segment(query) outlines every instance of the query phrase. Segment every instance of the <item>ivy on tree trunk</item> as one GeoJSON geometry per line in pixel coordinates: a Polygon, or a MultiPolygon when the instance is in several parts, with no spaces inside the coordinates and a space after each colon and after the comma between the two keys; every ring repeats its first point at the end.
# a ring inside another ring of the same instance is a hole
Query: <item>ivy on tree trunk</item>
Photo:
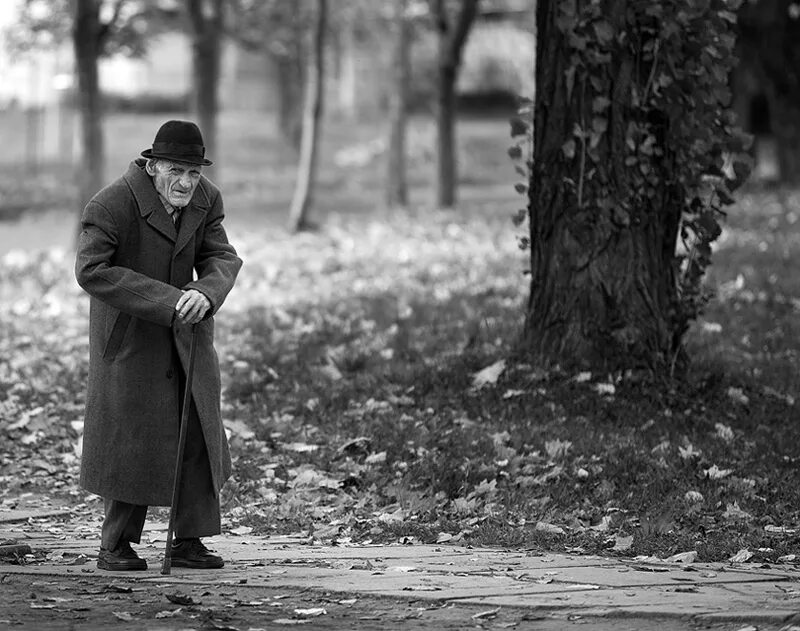
{"type": "MultiPolygon", "coordinates": [[[[742,180],[746,157],[729,108],[728,76],[732,63],[736,0],[665,0],[646,4],[635,0],[538,0],[536,92],[532,126],[518,123],[511,134],[530,138],[533,146],[527,187],[531,278],[525,325],[526,348],[542,361],[607,370],[643,367],[666,372],[684,364],[683,335],[707,299],[701,281],[711,256],[710,243],[720,234],[721,207],[731,201],[730,190],[742,180]],[[724,171],[723,155],[730,155],[737,168],[724,171]]],[[[520,158],[520,143],[511,154],[520,158]]]]}

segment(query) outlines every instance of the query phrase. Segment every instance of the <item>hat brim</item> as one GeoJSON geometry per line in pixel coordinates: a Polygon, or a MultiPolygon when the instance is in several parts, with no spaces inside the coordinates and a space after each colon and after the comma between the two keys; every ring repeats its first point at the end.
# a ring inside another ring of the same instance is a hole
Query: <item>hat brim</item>
{"type": "Polygon", "coordinates": [[[213,165],[213,161],[203,158],[195,159],[185,156],[179,156],[157,153],[153,153],[152,149],[146,149],[140,153],[141,156],[148,159],[158,158],[200,166],[208,166],[213,165]]]}

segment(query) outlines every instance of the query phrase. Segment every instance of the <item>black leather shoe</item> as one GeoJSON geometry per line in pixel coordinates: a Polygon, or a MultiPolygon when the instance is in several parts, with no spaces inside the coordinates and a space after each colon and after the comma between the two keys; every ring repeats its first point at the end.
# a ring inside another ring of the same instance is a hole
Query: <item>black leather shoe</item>
{"type": "Polygon", "coordinates": [[[219,556],[214,554],[206,548],[199,538],[177,539],[173,544],[171,550],[171,567],[178,567],[200,569],[218,569],[224,567],[224,560],[219,556]]]}
{"type": "Polygon", "coordinates": [[[115,571],[139,571],[147,569],[147,564],[145,560],[140,558],[131,547],[129,542],[125,541],[120,541],[115,549],[111,550],[101,548],[98,556],[97,565],[99,569],[115,571]]]}

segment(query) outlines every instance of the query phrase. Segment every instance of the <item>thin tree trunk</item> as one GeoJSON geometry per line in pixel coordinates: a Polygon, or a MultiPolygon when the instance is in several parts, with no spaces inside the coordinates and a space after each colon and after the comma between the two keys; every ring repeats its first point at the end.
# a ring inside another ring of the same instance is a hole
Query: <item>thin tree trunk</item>
{"type": "Polygon", "coordinates": [[[462,52],[470,30],[477,14],[478,0],[463,0],[454,25],[448,16],[445,0],[435,0],[434,12],[438,34],[438,89],[436,119],[437,127],[437,182],[436,197],[437,205],[442,208],[453,208],[456,202],[457,164],[455,137],[455,127],[456,105],[455,86],[461,64],[462,52]]]}
{"type": "MultiPolygon", "coordinates": [[[[219,107],[218,99],[224,23],[223,12],[223,0],[188,0],[188,8],[192,32],[192,74],[193,78],[192,109],[198,118],[197,122],[202,132],[207,154],[216,164],[219,159],[217,126],[219,107]]],[[[205,168],[205,174],[213,179],[218,178],[218,170],[215,166],[205,168]]]]}
{"type": "Polygon", "coordinates": [[[325,71],[325,33],[327,26],[327,0],[316,0],[317,7],[312,49],[309,58],[308,79],[303,122],[301,148],[296,185],[290,209],[289,226],[291,231],[296,232],[308,227],[308,214],[312,206],[314,189],[316,183],[320,130],[324,104],[323,99],[325,71]]]}
{"type": "Polygon", "coordinates": [[[356,116],[357,110],[356,85],[357,85],[355,28],[351,19],[347,19],[339,31],[338,44],[338,72],[337,91],[339,111],[347,118],[352,118],[356,116]]]}
{"type": "MultiPolygon", "coordinates": [[[[675,247],[683,201],[666,188],[628,213],[612,203],[601,205],[590,186],[602,186],[586,178],[588,142],[576,141],[574,156],[565,156],[563,146],[576,124],[592,119],[592,99],[583,97],[589,90],[578,78],[572,88],[567,85],[570,50],[557,26],[558,0],[539,0],[537,10],[537,54],[533,167],[529,189],[531,281],[525,328],[527,349],[542,362],[609,370],[622,366],[663,367],[678,358],[682,325],[670,317],[677,300],[674,261],[675,247]]],[[[633,109],[632,85],[636,62],[627,49],[619,49],[609,67],[615,70],[606,99],[613,104],[607,128],[596,149],[598,163],[609,165],[611,198],[625,199],[628,188],[632,187],[631,170],[624,163],[626,112],[633,109]]],[[[621,32],[628,0],[608,0],[605,15],[621,32]]],[[[671,170],[666,161],[660,168],[671,170]]]]}
{"type": "MultiPolygon", "coordinates": [[[[298,80],[298,60],[292,56],[286,54],[272,55],[276,71],[278,106],[278,120],[279,132],[290,147],[299,152],[301,139],[302,117],[298,114],[301,110],[303,101],[302,80],[298,80]]],[[[304,71],[300,76],[306,75],[304,71]]]]}
{"type": "Polygon", "coordinates": [[[390,129],[387,164],[388,168],[387,202],[390,207],[405,207],[408,203],[408,194],[406,160],[407,109],[410,69],[409,54],[410,27],[407,15],[408,0],[395,0],[396,14],[394,20],[394,47],[392,63],[393,85],[390,95],[389,111],[390,129]]]}
{"type": "MultiPolygon", "coordinates": [[[[92,196],[103,186],[105,154],[102,127],[102,107],[98,73],[98,59],[100,54],[102,25],[99,18],[100,0],[76,0],[73,28],[73,45],[76,63],[78,90],[78,105],[80,120],[82,161],[78,170],[79,204],[81,211],[92,196]]],[[[80,233],[80,222],[76,231],[80,233]]]]}
{"type": "Polygon", "coordinates": [[[779,176],[782,183],[796,185],[800,180],[800,121],[800,105],[791,99],[777,97],[772,100],[776,133],[775,137],[777,148],[777,155],[779,176]]]}

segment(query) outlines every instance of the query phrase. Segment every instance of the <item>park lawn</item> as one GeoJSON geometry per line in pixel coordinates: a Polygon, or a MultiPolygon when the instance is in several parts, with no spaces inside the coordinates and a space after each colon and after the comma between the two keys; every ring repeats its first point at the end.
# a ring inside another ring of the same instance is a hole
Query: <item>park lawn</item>
{"type": "Polygon", "coordinates": [[[525,295],[524,254],[515,248],[509,221],[497,216],[437,213],[339,225],[326,234],[274,245],[271,255],[256,256],[256,276],[268,278],[269,305],[241,306],[225,343],[226,413],[243,432],[231,438],[238,448],[237,477],[225,496],[230,512],[260,532],[303,532],[321,539],[394,540],[403,537],[529,548],[665,556],[695,550],[703,560],[723,560],[746,548],[755,560],[772,561],[797,552],[800,528],[798,391],[796,318],[800,303],[795,259],[800,252],[800,231],[791,210],[799,201],[795,194],[781,204],[775,192],[752,190],[732,212],[709,279],[720,294],[688,336],[693,365],[686,377],[667,383],[642,375],[597,375],[542,372],[515,357],[525,295]],[[495,383],[474,388],[475,373],[505,358],[506,366],[495,383]]]}
{"type": "MultiPolygon", "coordinates": [[[[217,319],[218,348],[223,372],[223,416],[229,430],[235,473],[223,492],[226,528],[244,527],[259,533],[297,533],[322,542],[419,540],[662,557],[696,550],[701,560],[723,560],[746,548],[756,561],[772,562],[800,548],[800,502],[797,394],[798,241],[798,193],[751,188],[732,211],[708,280],[719,296],[687,336],[693,366],[684,379],[666,383],[643,375],[599,375],[541,371],[520,359],[518,341],[527,289],[526,260],[510,218],[524,200],[513,197],[513,168],[506,172],[500,123],[472,120],[462,138],[462,207],[456,212],[429,208],[430,159],[421,152],[413,170],[415,202],[407,212],[381,209],[378,159],[342,168],[331,157],[323,173],[318,231],[291,236],[282,227],[287,176],[278,158],[258,159],[269,137],[253,137],[234,154],[243,162],[224,171],[230,235],[245,261],[240,280],[217,319]],[[498,370],[477,388],[475,374],[492,365],[498,370]]],[[[87,353],[87,302],[72,279],[70,254],[48,251],[7,255],[0,270],[0,499],[9,506],[28,492],[96,512],[99,504],[76,487],[87,353]]],[[[133,122],[117,121],[119,138],[131,139],[133,122]]],[[[360,149],[375,135],[365,132],[349,146],[360,149]]]]}

